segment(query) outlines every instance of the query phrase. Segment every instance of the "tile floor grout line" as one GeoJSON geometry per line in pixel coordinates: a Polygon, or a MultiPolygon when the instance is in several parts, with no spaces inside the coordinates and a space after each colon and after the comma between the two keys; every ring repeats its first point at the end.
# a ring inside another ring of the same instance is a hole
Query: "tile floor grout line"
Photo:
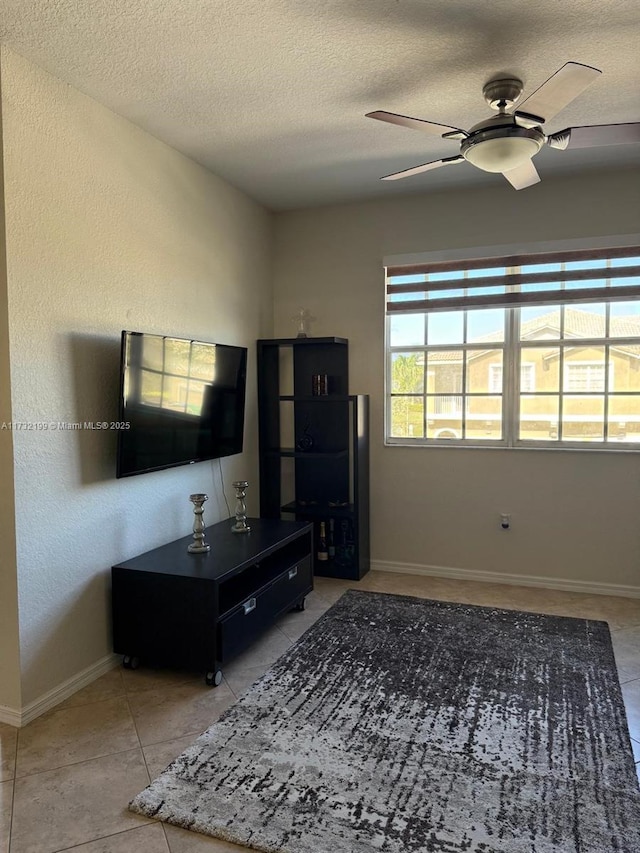
{"type": "MultiPolygon", "coordinates": [[[[46,716],[52,712],[70,710],[77,708],[84,707],[104,701],[120,698],[126,695],[126,691],[121,672],[119,672],[120,678],[120,683],[122,692],[115,695],[105,696],[100,699],[92,699],[81,701],[76,704],[67,705],[67,703],[75,694],[72,695],[58,705],[50,709],[30,722],[34,722],[46,716]]],[[[118,670],[121,665],[117,664],[104,675],[106,675],[113,671],[118,670]]],[[[91,684],[87,686],[92,687],[91,684]]]]}
{"type": "MultiPolygon", "coordinates": [[[[190,734],[190,733],[173,738],[169,738],[165,740],[152,743],[145,746],[141,744],[140,747],[143,759],[149,780],[150,785],[153,781],[156,775],[152,775],[149,767],[145,750],[147,748],[158,746],[164,743],[168,743],[174,740],[191,737],[197,739],[203,732],[190,734]]],[[[179,756],[181,753],[178,753],[179,756]]]]}
{"type": "Polygon", "coordinates": [[[48,773],[52,773],[60,770],[64,770],[70,767],[77,767],[81,765],[112,756],[120,755],[139,750],[143,751],[141,746],[137,746],[111,752],[107,752],[87,758],[43,770],[36,771],[35,773],[25,774],[24,776],[16,777],[14,781],[21,782],[26,779],[30,779],[48,773]]]}
{"type": "Polygon", "coordinates": [[[83,841],[73,845],[64,848],[60,848],[50,853],[66,853],[66,851],[76,850],[87,844],[92,844],[95,842],[124,835],[128,833],[137,831],[142,828],[155,825],[154,823],[147,823],[114,833],[100,836],[90,839],[90,841],[83,841]]]}
{"type": "Polygon", "coordinates": [[[212,725],[218,721],[219,717],[211,722],[204,728],[181,734],[146,744],[141,747],[143,754],[145,749],[158,746],[162,744],[168,743],[174,740],[179,740],[185,738],[193,738],[194,740],[198,738],[212,725]]]}
{"type": "Polygon", "coordinates": [[[228,688],[229,690],[232,694],[237,702],[239,698],[239,696],[233,689],[227,679],[223,673],[223,681],[228,688]]]}
{"type": "MultiPolygon", "coordinates": [[[[171,689],[184,686],[188,684],[196,683],[200,683],[200,677],[193,674],[191,677],[187,678],[183,681],[160,683],[152,686],[130,690],[125,689],[125,696],[136,696],[145,693],[167,689],[171,689]]],[[[170,668],[166,668],[164,671],[173,672],[170,668]]]]}
{"type": "MultiPolygon", "coordinates": [[[[636,682],[640,682],[640,676],[635,676],[637,677],[627,679],[624,681],[620,680],[621,687],[623,685],[625,685],[630,684],[636,682]]],[[[619,680],[620,679],[621,673],[618,671],[619,680]]]]}
{"type": "Polygon", "coordinates": [[[141,749],[143,748],[134,713],[133,712],[128,693],[125,697],[127,708],[131,717],[131,718],[139,745],[141,749]]]}
{"type": "Polygon", "coordinates": [[[11,815],[9,821],[9,835],[8,848],[7,853],[11,853],[12,839],[13,829],[13,825],[15,813],[15,800],[16,778],[14,772],[14,776],[12,782],[11,807],[11,815]]]}
{"type": "Polygon", "coordinates": [[[11,802],[11,810],[9,822],[9,840],[7,853],[11,853],[12,839],[15,814],[15,807],[16,799],[15,795],[16,791],[17,771],[17,763],[19,740],[21,730],[19,726],[16,731],[16,737],[12,785],[11,802]]]}
{"type": "Polygon", "coordinates": [[[114,702],[126,698],[126,693],[116,696],[110,696],[86,702],[76,705],[65,705],[55,706],[39,716],[32,720],[18,730],[23,731],[37,723],[44,721],[58,714],[75,711],[80,708],[86,708],[92,705],[96,705],[108,702],[114,702]]]}
{"type": "Polygon", "coordinates": [[[168,835],[167,836],[166,825],[164,821],[161,821],[160,824],[161,825],[165,840],[166,846],[167,846],[167,850],[171,853],[171,846],[168,835]]]}

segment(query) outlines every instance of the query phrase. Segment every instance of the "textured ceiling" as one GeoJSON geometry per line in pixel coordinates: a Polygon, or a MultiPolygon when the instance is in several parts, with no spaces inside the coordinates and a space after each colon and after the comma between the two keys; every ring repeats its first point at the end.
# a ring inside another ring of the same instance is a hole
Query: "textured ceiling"
{"type": "MultiPolygon", "coordinates": [[[[492,114],[482,98],[482,84],[499,73],[516,75],[525,82],[525,97],[569,59],[595,66],[605,73],[544,128],[549,133],[572,125],[640,121],[640,5],[637,0],[535,0],[239,0],[0,0],[0,38],[11,48],[199,162],[272,209],[281,210],[335,202],[500,182],[513,192],[500,175],[487,175],[466,163],[390,183],[380,183],[379,176],[457,152],[456,143],[364,118],[365,112],[381,109],[466,128],[492,114]]],[[[639,144],[564,152],[545,148],[534,160],[544,182],[559,174],[640,162],[639,144]]]]}

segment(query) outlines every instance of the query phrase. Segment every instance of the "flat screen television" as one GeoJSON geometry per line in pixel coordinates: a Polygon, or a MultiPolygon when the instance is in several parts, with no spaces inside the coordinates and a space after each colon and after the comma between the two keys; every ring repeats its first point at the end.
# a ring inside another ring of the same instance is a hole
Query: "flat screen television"
{"type": "Polygon", "coordinates": [[[247,354],[247,348],[123,330],[121,348],[121,374],[116,476],[119,478],[222,457],[242,452],[243,446],[247,354]]]}

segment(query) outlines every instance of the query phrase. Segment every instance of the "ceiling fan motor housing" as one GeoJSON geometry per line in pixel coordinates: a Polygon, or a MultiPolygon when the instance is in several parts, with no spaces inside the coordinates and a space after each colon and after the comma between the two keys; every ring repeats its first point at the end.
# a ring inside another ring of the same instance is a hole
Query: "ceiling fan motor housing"
{"type": "Polygon", "coordinates": [[[519,79],[514,77],[512,78],[501,78],[489,81],[483,86],[483,95],[486,101],[492,109],[499,110],[504,110],[511,109],[519,99],[523,90],[523,82],[519,79]]]}
{"type": "Polygon", "coordinates": [[[502,173],[517,168],[525,163],[538,153],[545,141],[545,135],[539,127],[526,128],[517,124],[515,118],[510,115],[500,114],[474,126],[461,144],[460,153],[468,162],[486,172],[502,173]]]}

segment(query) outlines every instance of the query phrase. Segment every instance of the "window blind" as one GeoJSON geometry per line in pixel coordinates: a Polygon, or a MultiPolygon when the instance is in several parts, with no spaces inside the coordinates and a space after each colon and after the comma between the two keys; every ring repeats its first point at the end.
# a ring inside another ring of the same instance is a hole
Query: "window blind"
{"type": "Polygon", "coordinates": [[[442,311],[470,308],[507,307],[577,303],[627,301],[640,298],[640,245],[622,248],[595,249],[493,257],[462,261],[447,261],[401,266],[389,266],[386,270],[387,312],[391,314],[442,311]]]}

